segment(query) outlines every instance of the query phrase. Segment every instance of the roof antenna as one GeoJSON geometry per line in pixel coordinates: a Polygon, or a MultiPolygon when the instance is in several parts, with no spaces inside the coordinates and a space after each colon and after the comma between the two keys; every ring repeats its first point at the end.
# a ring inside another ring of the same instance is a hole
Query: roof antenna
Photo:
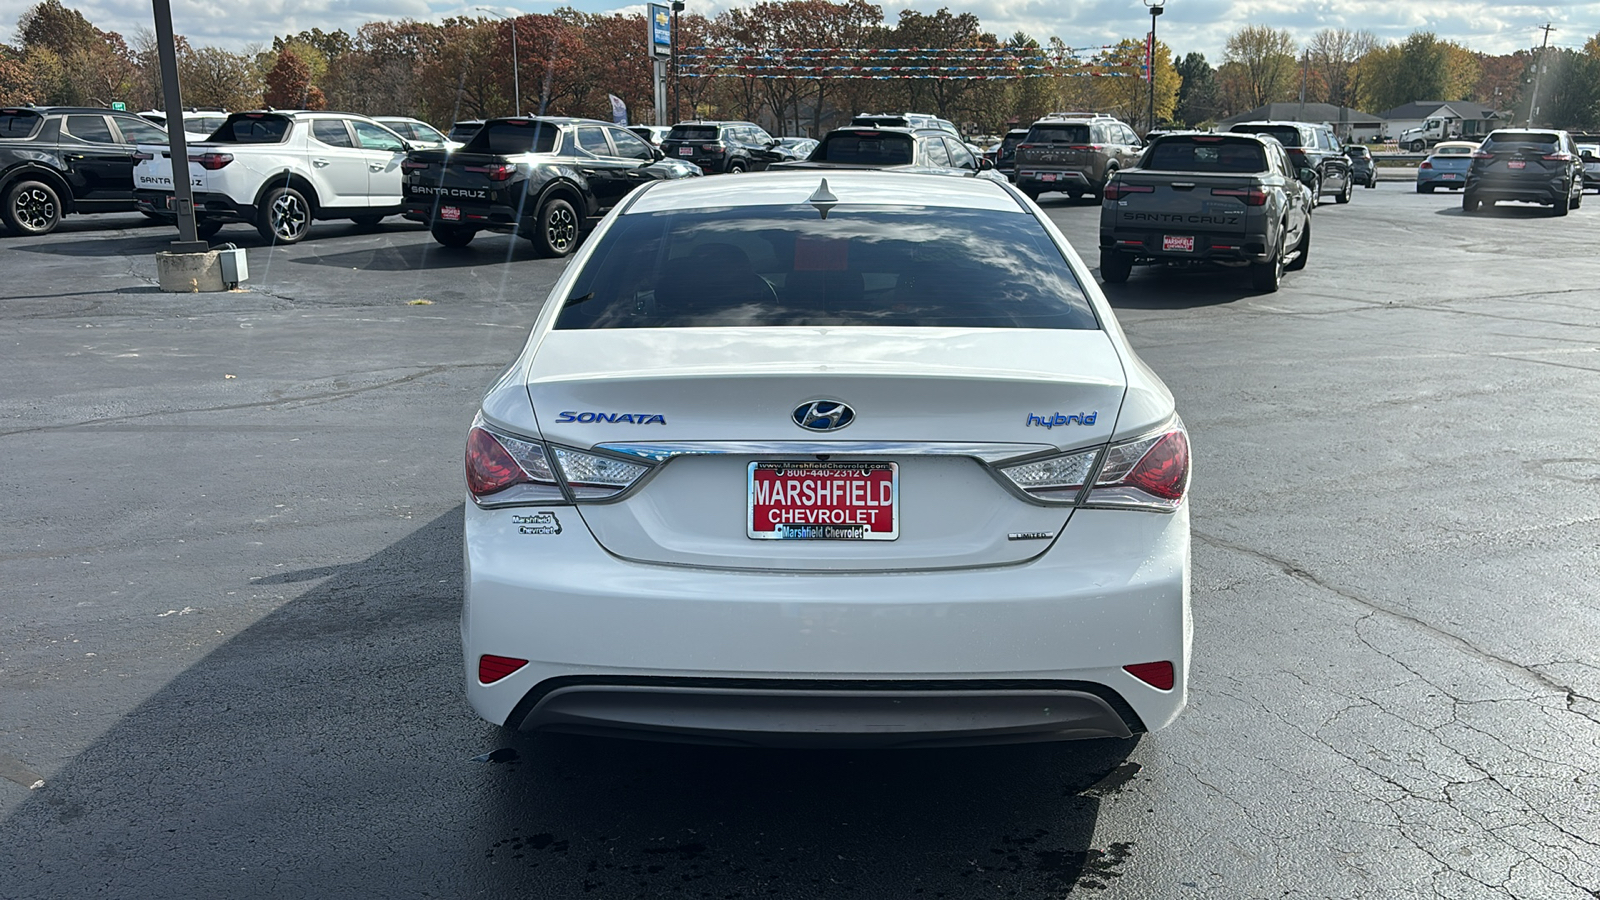
{"type": "Polygon", "coordinates": [[[811,203],[819,212],[822,219],[826,219],[829,211],[839,202],[838,198],[829,191],[826,178],[822,178],[818,189],[809,197],[807,202],[811,203]]]}

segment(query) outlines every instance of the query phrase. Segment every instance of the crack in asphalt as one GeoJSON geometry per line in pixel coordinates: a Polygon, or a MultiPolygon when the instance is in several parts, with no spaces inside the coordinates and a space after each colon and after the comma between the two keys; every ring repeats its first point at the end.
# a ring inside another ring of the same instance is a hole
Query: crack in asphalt
{"type": "Polygon", "coordinates": [[[1599,725],[1600,717],[1575,708],[1579,700],[1593,704],[1600,703],[1594,698],[1583,695],[1535,667],[1522,664],[1479,647],[1462,637],[1432,624],[1415,615],[1386,606],[1351,590],[1327,581],[1289,560],[1255,548],[1199,531],[1194,529],[1193,536],[1217,548],[1231,550],[1274,565],[1285,574],[1334,594],[1370,610],[1423,631],[1460,651],[1507,671],[1536,682],[1540,685],[1565,697],[1568,710],[1599,725]]]}
{"type": "Polygon", "coordinates": [[[291,396],[259,401],[203,407],[169,408],[125,415],[84,420],[76,422],[36,426],[18,429],[0,431],[0,438],[23,434],[59,431],[169,415],[221,412],[246,409],[260,409],[301,403],[320,402],[343,399],[412,382],[429,376],[456,369],[479,368],[504,368],[500,363],[461,363],[430,366],[414,373],[363,387],[291,396]]]}

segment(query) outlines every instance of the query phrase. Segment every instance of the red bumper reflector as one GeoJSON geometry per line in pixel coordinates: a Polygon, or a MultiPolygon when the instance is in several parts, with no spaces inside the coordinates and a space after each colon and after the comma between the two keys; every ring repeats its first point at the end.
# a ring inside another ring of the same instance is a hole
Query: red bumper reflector
{"type": "Polygon", "coordinates": [[[1137,678],[1160,690],[1172,690],[1175,683],[1175,671],[1172,663],[1168,661],[1153,662],[1128,665],[1123,668],[1137,678]]]}
{"type": "Polygon", "coordinates": [[[486,684],[493,683],[507,677],[527,664],[528,660],[485,654],[480,657],[478,676],[480,682],[486,684]]]}

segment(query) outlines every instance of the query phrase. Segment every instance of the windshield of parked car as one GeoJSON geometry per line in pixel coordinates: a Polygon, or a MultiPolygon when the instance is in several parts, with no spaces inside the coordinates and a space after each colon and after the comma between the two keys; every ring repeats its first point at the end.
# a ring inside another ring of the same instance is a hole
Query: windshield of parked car
{"type": "Polygon", "coordinates": [[[852,164],[879,165],[906,165],[913,162],[915,141],[911,134],[879,131],[843,131],[828,134],[808,158],[812,161],[819,161],[852,164]]]}
{"type": "Polygon", "coordinates": [[[1259,134],[1264,134],[1275,138],[1286,147],[1301,147],[1301,135],[1298,129],[1292,126],[1254,125],[1249,123],[1235,126],[1230,130],[1236,133],[1259,134]]]}
{"type": "Polygon", "coordinates": [[[713,125],[678,125],[673,127],[667,136],[666,140],[683,141],[717,141],[719,132],[718,127],[713,125]]]}
{"type": "Polygon", "coordinates": [[[1058,247],[1033,217],[1015,212],[918,207],[836,206],[824,219],[811,204],[636,213],[619,217],[600,239],[557,318],[556,329],[787,326],[994,327],[1092,329],[1100,327],[1084,294],[1058,247]]]}
{"type": "Polygon", "coordinates": [[[1145,169],[1182,172],[1255,173],[1266,171],[1269,167],[1265,150],[1257,140],[1225,138],[1217,134],[1159,138],[1146,153],[1141,165],[1145,169]]]}
{"type": "Polygon", "coordinates": [[[1486,151],[1492,149],[1496,151],[1513,151],[1521,149],[1547,151],[1553,151],[1559,143],[1559,137],[1556,133],[1527,131],[1498,131],[1490,134],[1481,147],[1486,151]]]}
{"type": "Polygon", "coordinates": [[[1026,138],[1027,143],[1050,143],[1054,142],[1077,143],[1088,143],[1090,139],[1090,127],[1085,124],[1053,124],[1049,125],[1034,125],[1029,131],[1026,138]]]}
{"type": "Polygon", "coordinates": [[[25,138],[31,135],[43,118],[36,113],[23,110],[0,110],[0,138],[25,138]]]}
{"type": "Polygon", "coordinates": [[[462,152],[495,155],[515,155],[529,153],[550,153],[555,149],[560,129],[551,123],[527,119],[493,120],[484,126],[465,144],[462,152]]]}
{"type": "Polygon", "coordinates": [[[291,120],[284,116],[265,113],[248,113],[231,117],[207,139],[212,142],[255,144],[280,143],[284,141],[290,129],[291,120]]]}

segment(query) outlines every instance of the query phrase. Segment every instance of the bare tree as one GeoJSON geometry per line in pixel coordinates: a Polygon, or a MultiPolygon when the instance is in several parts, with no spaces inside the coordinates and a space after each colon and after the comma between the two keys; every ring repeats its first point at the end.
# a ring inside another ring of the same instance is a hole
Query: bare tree
{"type": "Polygon", "coordinates": [[[1246,26],[1228,37],[1225,47],[1225,62],[1234,64],[1243,81],[1244,100],[1253,108],[1289,99],[1299,81],[1296,44],[1289,31],[1263,26],[1246,26]]]}
{"type": "Polygon", "coordinates": [[[1313,36],[1306,47],[1310,64],[1325,92],[1324,101],[1339,106],[1353,106],[1357,99],[1358,61],[1377,45],[1376,37],[1366,30],[1322,29],[1313,36]]]}

